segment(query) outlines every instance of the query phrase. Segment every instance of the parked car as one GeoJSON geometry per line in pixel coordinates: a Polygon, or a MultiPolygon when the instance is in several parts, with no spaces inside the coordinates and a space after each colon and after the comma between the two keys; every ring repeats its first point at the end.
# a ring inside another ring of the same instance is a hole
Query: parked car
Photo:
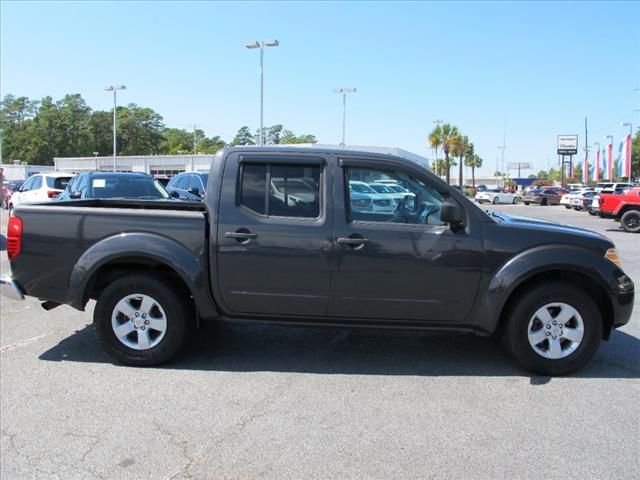
{"type": "Polygon", "coordinates": [[[457,330],[485,335],[500,333],[508,351],[525,367],[542,375],[568,374],[580,368],[593,357],[601,340],[631,319],[634,302],[634,284],[622,268],[613,243],[602,235],[569,226],[484,211],[436,176],[412,162],[390,155],[319,147],[311,153],[305,147],[223,148],[212,161],[209,191],[204,203],[98,199],[18,206],[9,221],[7,247],[12,277],[0,280],[0,293],[20,301],[26,295],[41,299],[48,310],[64,303],[82,311],[89,300],[94,298],[93,322],[104,349],[118,361],[134,365],[154,365],[170,360],[181,349],[190,329],[207,320],[256,320],[279,323],[457,330]],[[415,198],[393,212],[345,212],[351,200],[350,178],[372,178],[385,175],[406,178],[415,198]],[[284,204],[273,210],[272,203],[283,203],[271,194],[267,178],[277,168],[282,178],[295,178],[315,184],[313,209],[284,204]]]}
{"type": "Polygon", "coordinates": [[[490,189],[476,193],[475,197],[475,201],[481,204],[485,203],[500,204],[515,204],[519,203],[521,199],[520,195],[513,193],[508,192],[501,188],[490,189]]]}
{"type": "Polygon", "coordinates": [[[610,182],[600,182],[596,184],[594,189],[596,193],[600,193],[603,190],[613,190],[613,186],[614,184],[610,182]]]}
{"type": "Polygon", "coordinates": [[[542,189],[535,189],[526,193],[523,199],[523,204],[528,205],[531,203],[539,204],[543,206],[548,205],[559,205],[561,199],[564,194],[569,193],[566,189],[559,187],[545,187],[542,189]]]}
{"type": "Polygon", "coordinates": [[[352,211],[361,212],[368,212],[373,211],[373,201],[369,195],[363,194],[353,191],[350,194],[350,203],[352,211]]]}
{"type": "Polygon", "coordinates": [[[629,190],[624,194],[617,195],[615,194],[601,194],[599,200],[599,213],[602,218],[612,218],[619,221],[625,231],[633,233],[640,233],[640,186],[629,190]]]}
{"type": "Polygon", "coordinates": [[[171,179],[169,176],[165,175],[154,175],[153,177],[162,185],[166,188],[166,187],[171,179]]]}
{"type": "Polygon", "coordinates": [[[386,184],[374,182],[367,184],[378,193],[383,194],[392,199],[396,205],[400,204],[404,200],[406,196],[414,196],[414,194],[410,192],[405,189],[399,192],[391,188],[398,185],[386,184]]]}
{"type": "Polygon", "coordinates": [[[172,178],[167,185],[166,189],[174,198],[178,198],[182,200],[197,201],[202,201],[205,194],[208,180],[208,173],[198,172],[184,172],[172,177],[172,178]]]}
{"type": "Polygon", "coordinates": [[[480,184],[476,186],[477,192],[481,192],[486,191],[488,187],[484,184],[480,184]]]}
{"type": "Polygon", "coordinates": [[[592,201],[594,194],[595,196],[595,191],[582,191],[581,193],[574,195],[571,199],[571,207],[575,210],[587,210],[592,201]]]}
{"type": "Polygon", "coordinates": [[[634,183],[624,182],[615,183],[607,184],[607,187],[602,189],[600,193],[614,193],[618,192],[621,193],[625,191],[634,187],[634,183]]]}
{"type": "Polygon", "coordinates": [[[591,192],[595,190],[591,187],[587,187],[577,190],[571,191],[563,195],[560,200],[560,205],[564,205],[567,209],[571,209],[573,205],[572,201],[579,196],[586,192],[591,192]]]}
{"type": "Polygon", "coordinates": [[[108,172],[94,171],[92,172],[83,172],[77,175],[69,182],[65,189],[58,197],[59,201],[114,198],[157,200],[166,200],[172,198],[160,183],[148,174],[132,172],[108,172]]]}
{"type": "Polygon", "coordinates": [[[3,200],[2,209],[8,209],[9,207],[10,201],[12,194],[20,188],[24,182],[24,180],[12,180],[10,181],[4,181],[2,186],[3,190],[3,200]]]}
{"type": "Polygon", "coordinates": [[[23,203],[33,203],[50,201],[54,200],[63,192],[72,176],[71,174],[60,172],[48,172],[33,175],[26,180],[18,190],[13,192],[8,203],[8,208],[10,212],[17,206],[23,203]]]}
{"type": "Polygon", "coordinates": [[[349,181],[349,190],[355,192],[368,195],[372,200],[374,211],[385,212],[394,212],[397,206],[393,199],[386,194],[379,193],[368,185],[367,183],[360,181],[353,181],[349,181]]]}

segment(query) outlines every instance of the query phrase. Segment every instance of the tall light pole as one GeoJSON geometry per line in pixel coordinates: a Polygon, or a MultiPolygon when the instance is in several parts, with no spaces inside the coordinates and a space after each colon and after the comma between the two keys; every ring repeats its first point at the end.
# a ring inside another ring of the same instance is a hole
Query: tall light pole
{"type": "Polygon", "coordinates": [[[630,122],[623,122],[622,121],[621,126],[624,127],[628,126],[629,128],[629,133],[632,137],[633,136],[632,129],[632,123],[630,122]]]}
{"type": "Polygon", "coordinates": [[[347,93],[355,93],[357,88],[334,88],[334,93],[341,93],[343,96],[343,108],[342,131],[342,141],[340,145],[344,147],[345,145],[346,120],[346,97],[347,93]]]}
{"type": "Polygon", "coordinates": [[[117,91],[126,89],[126,85],[110,85],[112,86],[105,87],[105,91],[113,91],[113,98],[114,102],[113,113],[113,169],[114,173],[117,169],[116,168],[116,116],[117,98],[116,100],[117,91]]]}
{"type": "Polygon", "coordinates": [[[273,39],[271,40],[255,41],[247,43],[245,46],[246,48],[251,49],[260,48],[260,120],[259,141],[259,145],[262,146],[264,145],[264,138],[263,115],[263,79],[264,47],[275,47],[279,46],[278,40],[273,39]]]}

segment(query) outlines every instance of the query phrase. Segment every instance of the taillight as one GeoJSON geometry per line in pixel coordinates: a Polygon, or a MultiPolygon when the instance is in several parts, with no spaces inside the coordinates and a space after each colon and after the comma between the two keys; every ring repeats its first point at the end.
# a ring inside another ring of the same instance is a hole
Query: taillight
{"type": "Polygon", "coordinates": [[[21,248],[21,240],[23,229],[23,223],[21,218],[14,215],[9,217],[7,233],[7,253],[9,261],[13,260],[20,252],[21,248]]]}
{"type": "Polygon", "coordinates": [[[58,196],[61,192],[57,191],[47,191],[47,194],[48,198],[54,198],[58,196]]]}

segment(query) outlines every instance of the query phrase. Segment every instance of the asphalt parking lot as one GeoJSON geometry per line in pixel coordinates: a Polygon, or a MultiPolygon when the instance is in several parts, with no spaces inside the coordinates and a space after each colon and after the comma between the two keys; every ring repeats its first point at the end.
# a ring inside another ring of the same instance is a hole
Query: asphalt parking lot
{"type": "MultiPolygon", "coordinates": [[[[633,320],[602,344],[594,360],[577,374],[563,378],[534,377],[521,369],[503,352],[496,339],[454,334],[238,325],[210,325],[199,331],[190,349],[175,362],[162,368],[133,368],[113,364],[98,345],[91,326],[92,304],[85,314],[64,306],[46,313],[34,298],[21,303],[2,299],[0,323],[0,475],[1,479],[42,478],[78,479],[99,478],[201,479],[302,478],[595,478],[628,479],[640,477],[640,308],[637,294],[633,320]]],[[[617,223],[558,207],[510,205],[495,207],[506,212],[547,219],[599,231],[617,243],[626,272],[640,285],[640,236],[623,232],[617,223]]],[[[2,212],[1,272],[6,273],[6,213],[2,212]]]]}

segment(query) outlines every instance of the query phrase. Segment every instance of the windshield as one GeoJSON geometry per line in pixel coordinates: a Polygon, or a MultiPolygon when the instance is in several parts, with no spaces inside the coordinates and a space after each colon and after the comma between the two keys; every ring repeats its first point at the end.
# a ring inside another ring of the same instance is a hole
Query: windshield
{"type": "Polygon", "coordinates": [[[378,193],[370,187],[365,184],[352,182],[349,182],[350,190],[360,193],[366,193],[373,194],[378,193]]]}
{"type": "Polygon", "coordinates": [[[170,196],[159,182],[151,177],[141,176],[100,176],[91,178],[91,187],[92,193],[91,197],[96,198],[127,198],[150,199],[168,199],[170,196]]]}
{"type": "Polygon", "coordinates": [[[377,192],[380,193],[394,193],[390,188],[382,184],[370,184],[369,186],[377,192]]]}

